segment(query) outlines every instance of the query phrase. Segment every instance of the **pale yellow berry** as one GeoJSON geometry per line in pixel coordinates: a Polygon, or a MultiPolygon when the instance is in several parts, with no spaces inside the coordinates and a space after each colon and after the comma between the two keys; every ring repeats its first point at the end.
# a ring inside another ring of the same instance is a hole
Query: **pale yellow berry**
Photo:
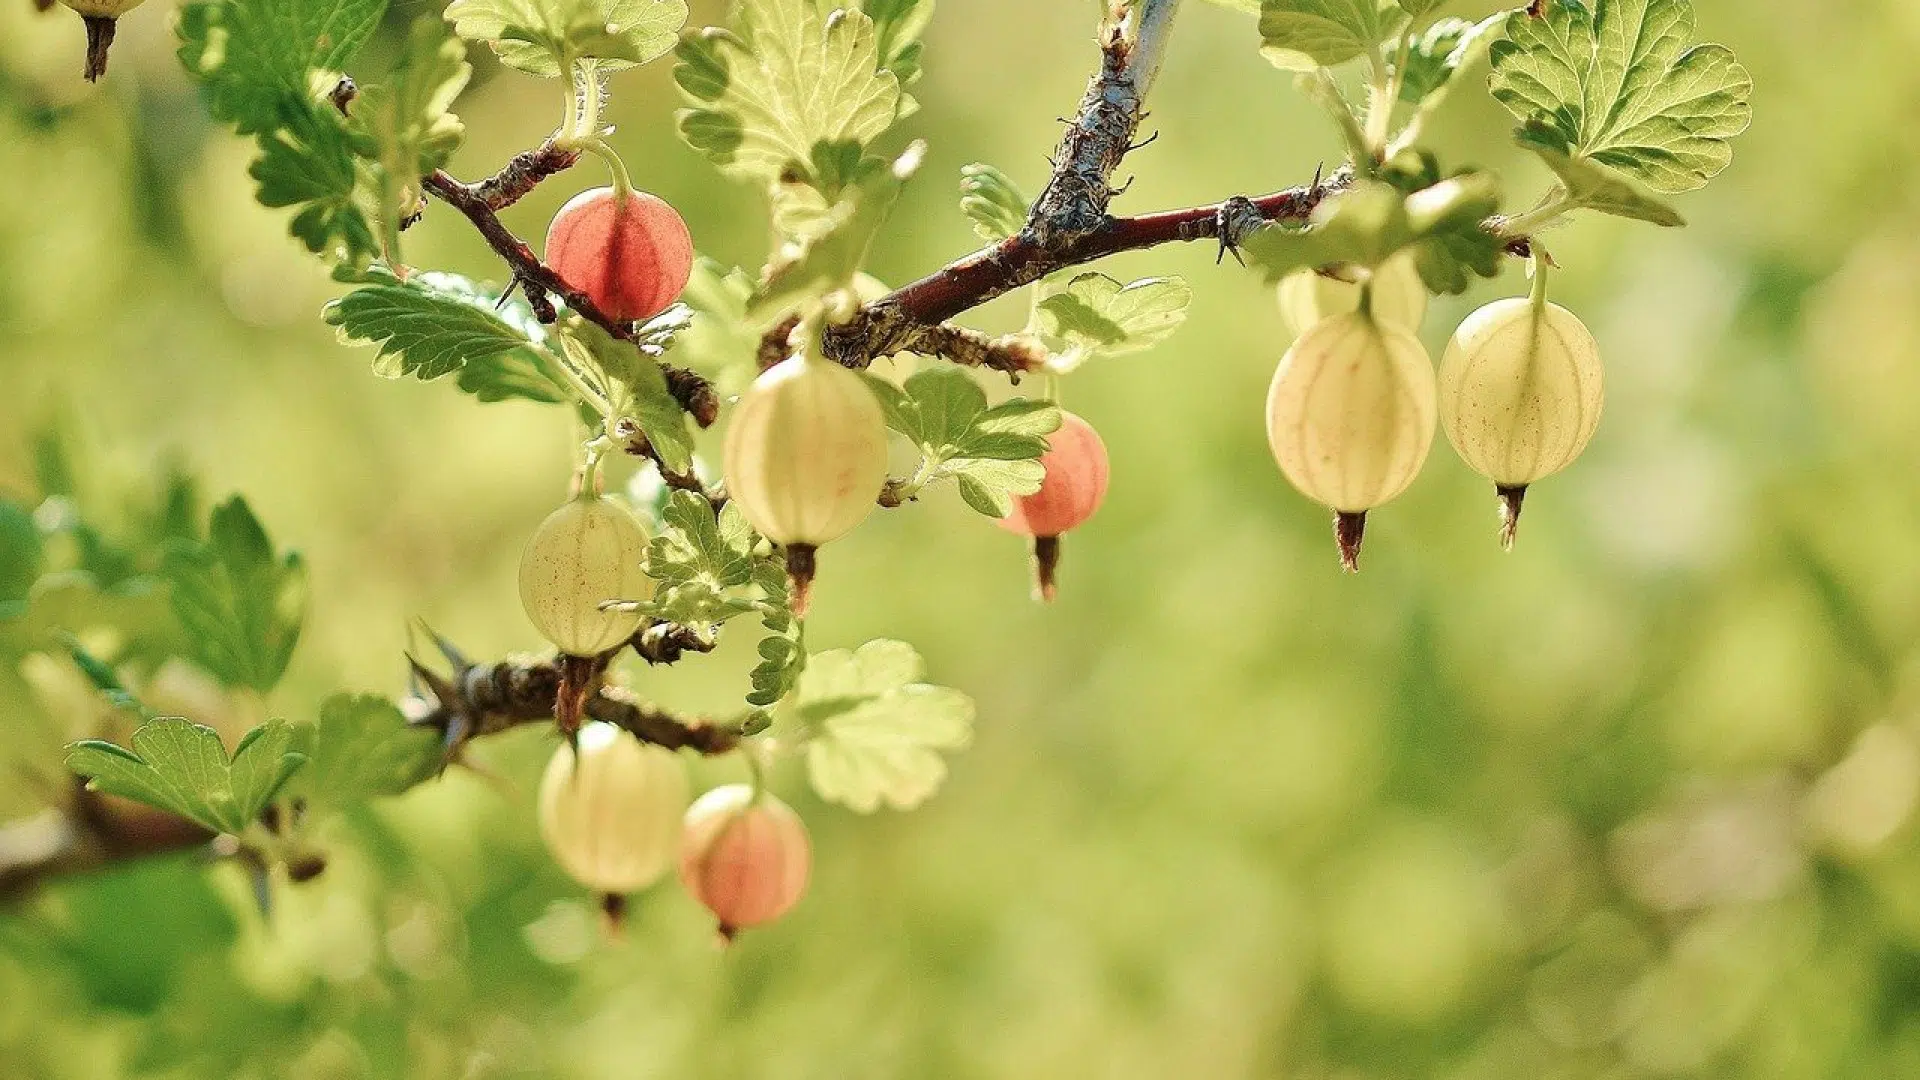
{"type": "Polygon", "coordinates": [[[621,728],[595,722],[580,729],[577,752],[564,744],[555,752],[542,778],[538,798],[540,835],[559,866],[578,883],[599,893],[622,894],[645,888],[660,879],[674,865],[679,848],[682,815],[689,801],[689,786],[684,765],[673,751],[641,742],[621,728]]]}
{"type": "Polygon", "coordinates": [[[851,531],[871,513],[887,473],[886,423],[876,398],[857,374],[823,359],[795,356],[764,372],[741,398],[724,443],[724,470],[730,495],[757,531],[780,544],[823,545],[851,531]]]}
{"type": "MultiPolygon", "coordinates": [[[[1296,337],[1328,317],[1355,312],[1359,307],[1361,285],[1323,276],[1311,270],[1301,270],[1287,276],[1278,287],[1279,304],[1285,320],[1296,337]]],[[[1403,253],[1388,259],[1373,275],[1373,311],[1380,320],[1417,333],[1427,309],[1428,294],[1411,254],[1403,253]]]]}
{"type": "Polygon", "coordinates": [[[653,595],[654,582],[643,573],[649,539],[645,527],[623,504],[604,497],[582,497],[568,501],[542,522],[525,548],[519,570],[519,586],[526,614],[540,633],[565,653],[589,657],[616,647],[637,631],[642,620],[640,613],[601,609],[607,601],[645,601],[653,595]]]}
{"type": "Polygon", "coordinates": [[[1502,487],[1523,487],[1561,470],[1575,460],[1593,436],[1603,408],[1603,375],[1597,343],[1579,318],[1557,304],[1512,298],[1493,302],[1472,313],[1458,328],[1444,354],[1439,375],[1440,415],[1450,441],[1469,466],[1502,487]]]}

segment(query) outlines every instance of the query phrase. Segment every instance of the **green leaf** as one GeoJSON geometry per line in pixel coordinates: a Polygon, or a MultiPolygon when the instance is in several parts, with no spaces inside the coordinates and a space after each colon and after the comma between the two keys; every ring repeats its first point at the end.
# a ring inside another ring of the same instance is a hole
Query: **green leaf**
{"type": "Polygon", "coordinates": [[[746,697],[747,703],[763,708],[773,706],[792,693],[808,664],[803,621],[793,617],[784,567],[778,561],[760,560],[754,568],[754,582],[765,598],[762,605],[763,625],[771,635],[762,639],[757,648],[760,661],[750,674],[752,690],[746,697]]]}
{"type": "Polygon", "coordinates": [[[1166,340],[1184,322],[1193,290],[1179,276],[1136,280],[1123,286],[1116,280],[1101,273],[1087,273],[1074,277],[1063,290],[1045,296],[1039,303],[1040,329],[1051,353],[1048,368],[1064,373],[1095,357],[1122,355],[1146,350],[1166,340]]]}
{"type": "Polygon", "coordinates": [[[1397,0],[1398,6],[1410,17],[1417,18],[1430,12],[1443,5],[1448,0],[1397,0]]]}
{"type": "Polygon", "coordinates": [[[324,96],[338,81],[340,70],[379,25],[387,0],[312,0],[298,4],[213,0],[192,0],[181,8],[177,27],[182,65],[200,82],[211,113],[245,135],[256,135],[262,156],[250,168],[262,205],[297,209],[289,229],[311,251],[358,266],[378,252],[373,230],[353,198],[357,172],[344,120],[324,96]]]}
{"type": "Polygon", "coordinates": [[[308,599],[305,567],[298,553],[276,554],[271,541],[243,499],[236,496],[213,510],[207,541],[177,540],[168,545],[161,571],[171,585],[172,606],[188,637],[191,658],[227,685],[251,687],[262,692],[270,691],[284,672],[299,635],[308,599]]]}
{"type": "Polygon", "coordinates": [[[310,812],[337,810],[402,792],[438,773],[442,760],[441,741],[436,731],[408,724],[399,710],[386,698],[376,695],[336,694],[322,704],[317,723],[299,725],[295,731],[309,761],[288,790],[306,800],[310,812]]]}
{"type": "Polygon", "coordinates": [[[764,603],[745,594],[754,585],[757,560],[752,551],[758,538],[735,504],[729,503],[718,514],[704,497],[685,491],[672,491],[661,511],[662,531],[650,542],[647,573],[660,583],[647,610],[654,617],[696,629],[714,628],[737,616],[766,610],[764,603]]]}
{"type": "Polygon", "coordinates": [[[912,441],[922,453],[921,477],[924,483],[956,479],[962,499],[975,509],[995,517],[1005,516],[1013,496],[1036,492],[1045,474],[1037,459],[1047,450],[1045,437],[1060,425],[1060,409],[1048,402],[1015,398],[989,408],[985,394],[968,371],[948,365],[917,371],[901,388],[871,375],[867,378],[892,428],[912,441]]]}
{"type": "Polygon", "coordinates": [[[921,36],[932,17],[935,5],[934,0],[861,0],[861,9],[873,21],[880,65],[894,73],[902,86],[912,84],[920,75],[921,36]]]}
{"type": "Polygon", "coordinates": [[[593,60],[596,71],[617,70],[645,63],[672,50],[688,14],[684,0],[454,0],[444,11],[459,37],[488,44],[504,64],[537,76],[553,78],[561,75],[563,61],[593,60]]]}
{"type": "Polygon", "coordinates": [[[1271,283],[1296,270],[1350,264],[1375,268],[1400,251],[1412,248],[1426,286],[1439,293],[1464,292],[1474,275],[1494,277],[1500,270],[1504,242],[1483,225],[1499,208],[1498,184],[1489,173],[1467,172],[1407,194],[1389,184],[1376,181],[1358,183],[1345,192],[1323,201],[1305,227],[1270,225],[1251,234],[1242,247],[1271,283]]]}
{"type": "Polygon", "coordinates": [[[255,0],[191,0],[180,7],[176,32],[180,39],[179,60],[200,83],[212,115],[234,126],[240,135],[265,135],[280,129],[290,112],[298,112],[317,101],[314,72],[339,72],[380,25],[388,0],[302,0],[298,2],[255,0]]]}
{"type": "Polygon", "coordinates": [[[559,337],[567,364],[604,398],[611,412],[604,418],[611,424],[622,417],[632,420],[644,433],[667,469],[682,474],[692,467],[694,440],[688,429],[686,414],[670,391],[663,370],[649,350],[659,352],[659,345],[646,342],[650,328],[662,322],[676,329],[684,325],[687,309],[677,306],[640,328],[641,344],[616,340],[596,325],[574,316],[568,319],[559,337]]]}
{"type": "Polygon", "coordinates": [[[1401,75],[1400,100],[1410,104],[1422,104],[1450,89],[1452,79],[1461,71],[1473,65],[1490,47],[1498,31],[1511,13],[1499,12],[1477,23],[1457,18],[1442,19],[1409,41],[1404,70],[1399,67],[1397,50],[1389,50],[1389,70],[1401,75]]]}
{"type": "Polygon", "coordinates": [[[1493,44],[1490,86],[1494,97],[1519,119],[1535,125],[1531,146],[1552,146],[1571,159],[1586,159],[1623,172],[1660,194],[1675,194],[1700,188],[1731,162],[1730,139],[1746,129],[1751,119],[1751,77],[1727,48],[1715,44],[1687,46],[1696,26],[1689,0],[1598,0],[1592,11],[1573,0],[1546,0],[1542,16],[1517,15],[1507,21],[1505,38],[1493,44]]]}
{"type": "Polygon", "coordinates": [[[1374,49],[1387,35],[1377,0],[1261,0],[1259,28],[1263,43],[1262,53],[1275,65],[1292,71],[1310,71],[1319,66],[1330,67],[1352,60],[1374,49]]]}
{"type": "Polygon", "coordinates": [[[831,222],[803,241],[787,243],[776,255],[750,303],[746,316],[750,324],[763,330],[783,315],[814,301],[827,292],[849,285],[865,260],[872,239],[891,212],[905,184],[918,169],[926,148],[925,142],[915,141],[891,164],[875,158],[866,159],[861,175],[842,195],[831,222]]]}
{"type": "Polygon", "coordinates": [[[947,773],[942,753],[962,750],[970,743],[975,713],[973,701],[959,691],[924,683],[924,663],[910,644],[878,639],[854,651],[834,650],[812,655],[787,712],[791,721],[803,732],[810,782],[819,796],[865,814],[884,805],[900,810],[912,810],[937,791],[947,773]]]}
{"type": "Polygon", "coordinates": [[[0,496],[0,616],[4,616],[12,606],[24,604],[35,581],[39,578],[44,562],[43,542],[32,514],[27,508],[0,496]]]}
{"type": "Polygon", "coordinates": [[[791,167],[805,167],[819,143],[851,143],[864,148],[895,121],[903,104],[899,76],[883,66],[874,20],[863,12],[839,8],[830,20],[813,0],[745,0],[739,5],[731,31],[713,29],[681,39],[675,77],[691,106],[679,113],[679,129],[687,142],[733,176],[774,186],[791,167]]]}
{"type": "Polygon", "coordinates": [[[1568,196],[1578,207],[1667,227],[1685,226],[1685,220],[1673,207],[1649,192],[1627,175],[1608,168],[1589,159],[1568,157],[1550,129],[1530,121],[1516,131],[1516,142],[1540,157],[1557,175],[1568,196]]]}
{"type": "MultiPolygon", "coordinates": [[[[384,196],[383,217],[396,221],[408,216],[422,196],[419,178],[445,165],[464,138],[464,126],[449,110],[471,75],[463,43],[447,34],[445,26],[435,18],[424,16],[414,21],[401,58],[383,84],[363,88],[351,108],[349,125],[358,155],[375,163],[384,196]]],[[[397,262],[397,253],[387,252],[388,262],[397,262]]]]}
{"type": "Polygon", "coordinates": [[[326,323],[337,327],[343,343],[379,345],[373,371],[384,378],[414,377],[426,382],[458,371],[460,388],[488,401],[519,397],[555,403],[574,397],[547,348],[547,334],[524,305],[496,311],[494,296],[457,274],[415,273],[403,282],[385,275],[386,284],[365,286],[329,303],[322,312],[326,323]]]}
{"type": "Polygon", "coordinates": [[[180,718],[166,717],[148,721],[132,734],[130,750],[94,739],[70,745],[65,761],[76,774],[88,779],[90,789],[131,799],[189,818],[214,832],[240,834],[256,819],[306,757],[292,748],[294,731],[285,720],[271,720],[244,735],[230,759],[215,730],[180,718]]]}
{"type": "Polygon", "coordinates": [[[1235,11],[1252,15],[1259,15],[1261,8],[1260,0],[1211,0],[1215,5],[1235,11]]]}
{"type": "Polygon", "coordinates": [[[961,209],[973,223],[976,235],[988,242],[998,242],[1017,234],[1024,226],[1030,200],[1006,174],[990,164],[974,163],[961,169],[961,209]]]}

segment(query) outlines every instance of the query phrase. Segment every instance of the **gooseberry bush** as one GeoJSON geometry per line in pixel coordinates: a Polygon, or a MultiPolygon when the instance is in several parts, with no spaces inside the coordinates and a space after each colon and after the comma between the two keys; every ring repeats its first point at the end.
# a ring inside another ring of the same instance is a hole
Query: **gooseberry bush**
{"type": "MultiPolygon", "coordinates": [[[[1280,476],[1333,513],[1340,563],[1354,571],[1368,517],[1418,480],[1440,428],[1466,464],[1493,483],[1509,545],[1529,486],[1574,463],[1600,419],[1605,345],[1551,296],[1554,228],[1601,214],[1672,228],[1684,222],[1669,200],[1713,179],[1749,118],[1749,76],[1724,47],[1696,44],[1688,0],[1543,0],[1475,22],[1446,16],[1439,0],[1215,0],[1250,14],[1244,41],[1329,116],[1328,145],[1345,163],[1296,187],[1134,216],[1115,214],[1114,171],[1135,149],[1156,73],[1177,44],[1178,0],[1097,3],[1094,72],[1034,198],[989,163],[962,170],[960,207],[985,246],[906,284],[880,283],[864,267],[925,150],[894,133],[914,102],[934,0],[740,0],[725,26],[690,28],[682,0],[457,0],[417,20],[384,70],[357,62],[388,0],[187,0],[178,11],[179,54],[213,115],[258,146],[250,171],[260,203],[289,211],[291,239],[330,265],[341,292],[321,313],[345,344],[370,347],[376,376],[440,383],[480,402],[541,402],[578,445],[551,517],[528,522],[519,582],[525,613],[556,654],[476,663],[429,629],[439,660],[410,655],[411,689],[402,699],[341,694],[304,719],[267,718],[265,704],[298,641],[307,573],[236,497],[201,521],[184,480],[118,536],[67,515],[6,505],[0,607],[8,633],[57,648],[114,713],[139,721],[127,740],[76,743],[66,764],[87,783],[82,845],[9,870],[13,880],[218,838],[266,882],[324,872],[318,822],[437,777],[473,741],[522,724],[552,724],[563,737],[540,786],[540,830],[558,865],[617,914],[624,896],[678,873],[726,935],[776,919],[801,899],[813,858],[804,824],[772,791],[795,760],[818,797],[862,813],[916,807],[935,792],[976,719],[965,694],[934,685],[911,645],[810,641],[804,618],[828,549],[877,511],[900,513],[942,489],[1034,546],[1040,596],[1054,599],[1066,532],[1096,532],[1110,464],[1094,422],[1060,409],[1063,387],[1119,356],[1162,347],[1184,321],[1193,285],[1169,275],[1122,282],[1091,268],[1108,255],[1202,241],[1272,286],[1293,344],[1277,345],[1265,425],[1280,476]],[[628,68],[672,63],[681,137],[724,178],[762,192],[772,243],[760,267],[721,265],[622,153],[603,111],[628,68]],[[479,46],[519,76],[551,83],[556,117],[526,121],[528,149],[474,183],[444,171],[466,132],[455,111],[479,46]],[[1484,87],[1514,116],[1516,138],[1556,179],[1527,193],[1426,143],[1427,123],[1452,97],[1484,87]],[[758,662],[731,716],[690,716],[645,696],[644,668],[710,653],[724,632],[759,634],[758,662]],[[1523,269],[1532,283],[1467,318],[1436,367],[1421,338],[1430,298],[1523,269]],[[164,694],[170,663],[184,661],[258,710],[223,735],[164,694]],[[409,261],[409,230],[425,217],[471,225],[498,261],[447,268],[409,261]],[[539,184],[578,186],[535,250],[507,216],[539,184]],[[1024,288],[1032,316],[1018,333],[989,335],[953,320],[993,298],[1024,288]],[[738,756],[753,780],[692,798],[684,755],[738,756]],[[621,458],[641,465],[641,482],[614,491],[605,474],[621,458]],[[118,636],[75,637],[81,622],[118,624],[118,636]]],[[[104,71],[116,5],[87,2],[90,79],[104,71]]]]}

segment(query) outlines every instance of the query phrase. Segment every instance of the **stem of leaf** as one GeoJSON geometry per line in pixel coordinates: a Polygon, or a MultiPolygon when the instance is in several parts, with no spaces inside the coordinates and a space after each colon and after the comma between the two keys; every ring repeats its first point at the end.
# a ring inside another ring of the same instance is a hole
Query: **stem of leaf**
{"type": "Polygon", "coordinates": [[[596,137],[582,144],[582,148],[597,155],[604,160],[612,172],[615,197],[617,202],[624,202],[634,190],[630,175],[620,156],[602,139],[596,137]]]}
{"type": "Polygon", "coordinates": [[[1324,67],[1318,67],[1314,76],[1317,92],[1313,95],[1333,118],[1340,129],[1355,167],[1362,175],[1373,176],[1377,165],[1368,138],[1330,71],[1324,67]]]}
{"type": "Polygon", "coordinates": [[[1548,275],[1549,261],[1544,249],[1535,244],[1529,261],[1532,280],[1529,296],[1530,302],[1536,314],[1544,309],[1547,302],[1547,289],[1546,284],[1548,275]]]}
{"type": "Polygon", "coordinates": [[[1578,208],[1578,204],[1568,195],[1564,188],[1557,186],[1537,209],[1508,219],[1502,226],[1503,233],[1510,237],[1529,236],[1569,212],[1578,208]]]}

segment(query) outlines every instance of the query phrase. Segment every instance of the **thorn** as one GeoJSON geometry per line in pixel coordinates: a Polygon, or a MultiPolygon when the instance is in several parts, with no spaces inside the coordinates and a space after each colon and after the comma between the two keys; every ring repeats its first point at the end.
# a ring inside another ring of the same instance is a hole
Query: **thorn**
{"type": "Polygon", "coordinates": [[[1496,485],[1496,492],[1499,499],[1500,531],[1500,541],[1503,550],[1511,552],[1518,523],[1527,489],[1527,485],[1496,485]]]}
{"type": "Polygon", "coordinates": [[[405,655],[414,678],[424,683],[441,705],[449,705],[458,700],[458,693],[454,686],[436,672],[426,667],[409,651],[405,655]]]}
{"type": "Polygon", "coordinates": [[[419,627],[428,635],[442,655],[452,666],[457,674],[466,670],[473,666],[458,648],[422,620],[419,627]]]}
{"type": "Polygon", "coordinates": [[[1312,182],[1309,189],[1313,197],[1318,197],[1321,193],[1324,174],[1324,162],[1321,162],[1316,165],[1316,171],[1312,182]]]}
{"type": "Polygon", "coordinates": [[[503,290],[495,305],[495,311],[502,310],[508,302],[516,289],[521,285],[522,279],[519,273],[515,272],[510,278],[506,286],[503,290]]]}
{"type": "MultiPolygon", "coordinates": [[[[1140,142],[1129,145],[1126,152],[1129,153],[1145,148],[1157,140],[1160,136],[1160,131],[1156,129],[1148,138],[1140,142]]],[[[1143,113],[1142,119],[1145,118],[1143,113]]]]}
{"type": "Polygon", "coordinates": [[[1343,572],[1358,573],[1358,558],[1364,534],[1367,511],[1353,512],[1335,511],[1335,534],[1343,572]]]}
{"type": "Polygon", "coordinates": [[[1109,198],[1116,198],[1125,194],[1135,180],[1136,176],[1129,176],[1125,183],[1120,188],[1113,188],[1109,185],[1109,198]]]}

